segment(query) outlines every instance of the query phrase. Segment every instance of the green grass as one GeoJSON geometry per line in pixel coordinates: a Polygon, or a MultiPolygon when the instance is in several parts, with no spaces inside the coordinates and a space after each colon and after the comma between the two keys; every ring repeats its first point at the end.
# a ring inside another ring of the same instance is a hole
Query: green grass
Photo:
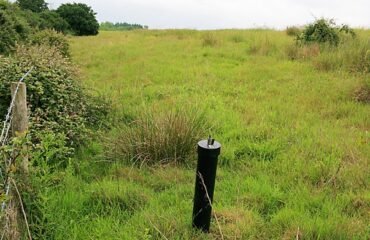
{"type": "MultiPolygon", "coordinates": [[[[191,229],[192,200],[195,176],[195,159],[187,166],[137,167],[127,164],[127,159],[118,159],[112,164],[106,163],[100,141],[91,143],[76,156],[74,170],[68,171],[62,184],[49,192],[44,211],[54,239],[165,239],[221,239],[220,228],[225,239],[295,239],[298,234],[300,239],[369,239],[370,215],[369,166],[370,146],[369,142],[370,108],[368,104],[353,101],[353,92],[369,79],[369,75],[350,72],[345,68],[319,70],[315,65],[323,56],[323,52],[319,58],[290,60],[286,52],[294,40],[283,32],[264,30],[189,31],[185,30],[152,31],[102,32],[96,37],[77,37],[71,39],[73,60],[80,66],[83,83],[89,88],[111,98],[115,109],[114,116],[118,123],[124,124],[135,119],[146,109],[165,109],[185,106],[204,111],[212,127],[210,133],[223,144],[215,192],[214,209],[220,224],[212,223],[209,236],[191,229]]],[[[370,31],[361,31],[361,38],[370,38],[370,31]]],[[[109,138],[112,133],[107,132],[104,137],[109,138]]]]}

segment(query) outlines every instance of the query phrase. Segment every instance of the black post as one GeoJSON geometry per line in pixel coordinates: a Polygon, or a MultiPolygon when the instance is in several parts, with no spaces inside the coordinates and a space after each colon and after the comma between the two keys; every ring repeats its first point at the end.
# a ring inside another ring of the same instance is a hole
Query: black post
{"type": "Polygon", "coordinates": [[[210,137],[209,139],[198,142],[198,159],[196,175],[195,190],[194,200],[193,215],[192,214],[193,219],[192,226],[205,232],[209,232],[210,223],[211,219],[213,196],[214,191],[216,174],[218,157],[220,153],[221,148],[221,144],[210,137]]]}

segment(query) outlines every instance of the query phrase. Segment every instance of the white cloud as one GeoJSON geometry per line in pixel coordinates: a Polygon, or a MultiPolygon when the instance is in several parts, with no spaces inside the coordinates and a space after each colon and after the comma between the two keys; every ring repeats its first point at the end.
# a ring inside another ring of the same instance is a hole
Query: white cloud
{"type": "Polygon", "coordinates": [[[313,20],[314,16],[319,17],[335,18],[338,23],[344,23],[359,27],[370,27],[370,0],[364,0],[259,0],[146,0],[61,0],[46,0],[52,8],[57,8],[61,3],[70,2],[82,2],[91,6],[98,14],[97,16],[99,21],[123,21],[143,24],[147,25],[151,28],[185,28],[206,29],[229,28],[247,28],[263,26],[277,28],[283,28],[290,25],[301,25],[313,20]]]}

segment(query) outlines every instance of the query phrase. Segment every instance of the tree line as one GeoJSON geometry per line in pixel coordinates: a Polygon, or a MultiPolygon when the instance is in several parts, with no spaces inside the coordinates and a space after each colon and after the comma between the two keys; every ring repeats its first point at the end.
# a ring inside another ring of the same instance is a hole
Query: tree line
{"type": "Polygon", "coordinates": [[[99,24],[96,18],[96,14],[91,7],[83,3],[63,4],[55,10],[48,9],[48,4],[43,0],[18,0],[14,3],[12,3],[7,0],[0,0],[0,54],[6,54],[13,50],[17,43],[27,42],[32,41],[31,37],[43,30],[52,30],[59,33],[77,35],[81,36],[86,35],[94,35],[98,34],[99,24]]]}
{"type": "Polygon", "coordinates": [[[91,7],[85,4],[81,3],[72,3],[74,4],[67,3],[60,6],[55,10],[50,10],[47,3],[43,0],[17,0],[16,4],[32,18],[34,19],[36,23],[42,23],[41,28],[51,28],[57,31],[65,33],[71,33],[75,35],[94,35],[98,34],[99,25],[96,19],[96,14],[91,7]]]}
{"type": "Polygon", "coordinates": [[[98,34],[99,25],[96,19],[96,14],[91,7],[81,3],[72,3],[74,4],[67,3],[60,6],[55,10],[48,9],[48,4],[43,0],[18,0],[13,4],[6,0],[0,0],[0,18],[4,19],[0,23],[0,27],[4,27],[7,23],[6,21],[17,20],[28,25],[33,28],[36,28],[41,30],[46,29],[53,29],[59,32],[77,35],[94,35],[98,34]]]}
{"type": "Polygon", "coordinates": [[[100,30],[111,31],[122,31],[140,29],[148,29],[148,26],[144,25],[136,24],[132,24],[124,22],[120,22],[114,23],[108,21],[100,23],[100,30]]]}

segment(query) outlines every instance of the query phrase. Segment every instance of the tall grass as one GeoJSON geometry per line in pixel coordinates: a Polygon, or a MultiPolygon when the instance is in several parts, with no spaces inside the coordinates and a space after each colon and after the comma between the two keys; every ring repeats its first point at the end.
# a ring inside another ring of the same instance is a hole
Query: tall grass
{"type": "Polygon", "coordinates": [[[213,33],[209,32],[208,32],[204,34],[202,38],[202,43],[203,47],[213,47],[217,45],[218,43],[219,45],[219,40],[217,38],[213,33]]]}
{"type": "Polygon", "coordinates": [[[286,53],[288,58],[292,60],[298,60],[311,59],[320,55],[320,46],[317,44],[312,44],[308,45],[300,46],[296,44],[291,44],[286,47],[286,53]]]}
{"type": "Polygon", "coordinates": [[[290,36],[297,37],[300,33],[301,35],[302,30],[303,29],[296,26],[290,26],[288,27],[287,27],[285,31],[288,36],[290,36]]]}
{"type": "Polygon", "coordinates": [[[331,70],[346,70],[351,72],[364,73],[370,73],[370,39],[353,39],[346,41],[342,43],[337,47],[324,47],[322,53],[312,62],[317,69],[326,71],[331,70]]]}
{"type": "Polygon", "coordinates": [[[169,110],[165,112],[152,111],[144,110],[135,121],[118,129],[115,138],[109,140],[107,144],[107,155],[109,159],[129,161],[140,165],[146,165],[176,163],[174,164],[184,163],[192,157],[195,149],[195,144],[207,131],[207,122],[204,114],[194,110],[185,111],[177,109],[178,110],[169,110]]]}
{"type": "Polygon", "coordinates": [[[366,74],[370,73],[370,38],[359,35],[357,38],[343,38],[343,39],[338,46],[331,46],[327,44],[321,44],[315,43],[300,45],[294,43],[286,47],[286,53],[288,58],[294,60],[311,60],[316,69],[324,71],[334,71],[338,70],[366,74]]]}
{"type": "Polygon", "coordinates": [[[259,55],[266,56],[276,52],[277,50],[277,44],[271,39],[267,36],[263,37],[265,38],[257,38],[252,40],[249,47],[248,52],[249,54],[254,55],[259,55]]]}

